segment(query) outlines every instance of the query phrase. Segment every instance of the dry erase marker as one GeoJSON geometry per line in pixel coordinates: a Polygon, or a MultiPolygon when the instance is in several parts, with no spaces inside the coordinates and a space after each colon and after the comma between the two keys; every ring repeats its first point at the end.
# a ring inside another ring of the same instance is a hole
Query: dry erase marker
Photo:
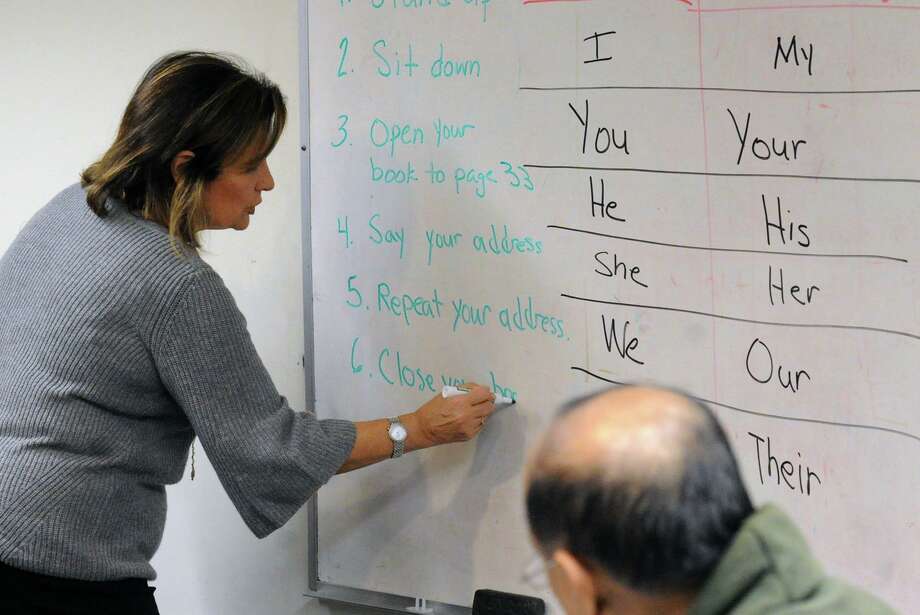
{"type": "MultiPolygon", "coordinates": [[[[442,388],[442,397],[447,398],[467,394],[470,390],[460,387],[447,385],[442,388]]],[[[514,399],[497,394],[495,394],[495,403],[498,404],[511,405],[517,403],[514,399]]]]}

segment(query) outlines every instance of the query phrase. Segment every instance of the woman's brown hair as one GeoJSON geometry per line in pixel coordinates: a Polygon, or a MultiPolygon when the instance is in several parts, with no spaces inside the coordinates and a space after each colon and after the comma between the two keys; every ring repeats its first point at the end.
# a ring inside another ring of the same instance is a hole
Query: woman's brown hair
{"type": "Polygon", "coordinates": [[[87,193],[88,206],[101,218],[107,214],[106,201],[110,196],[123,201],[129,209],[166,227],[173,240],[194,248],[199,246],[197,233],[209,225],[203,198],[205,185],[218,177],[222,168],[237,161],[248,147],[257,143],[258,151],[253,161],[266,157],[276,145],[286,121],[286,108],[280,89],[262,74],[249,70],[229,56],[203,52],[179,52],[162,57],[150,67],[137,87],[123,115],[115,141],[100,159],[82,172],[81,182],[87,193]],[[171,168],[174,157],[186,149],[195,155],[179,168],[175,180],[171,168]]]}

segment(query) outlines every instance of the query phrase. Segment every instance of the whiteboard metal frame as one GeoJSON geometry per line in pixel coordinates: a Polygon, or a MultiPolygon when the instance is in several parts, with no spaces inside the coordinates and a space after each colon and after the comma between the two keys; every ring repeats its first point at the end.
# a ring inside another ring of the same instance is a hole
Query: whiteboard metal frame
{"type": "MultiPolygon", "coordinates": [[[[303,285],[304,343],[305,398],[315,411],[316,406],[314,358],[314,340],[311,199],[310,186],[311,173],[310,160],[309,38],[309,21],[308,0],[298,0],[300,108],[300,148],[303,285]]],[[[307,502],[307,535],[308,545],[306,566],[308,585],[304,595],[328,601],[371,608],[384,613],[408,613],[407,609],[415,605],[415,597],[410,597],[321,582],[318,559],[319,545],[317,494],[307,502]]],[[[470,608],[428,600],[426,605],[432,609],[434,615],[472,615],[470,608]]]]}

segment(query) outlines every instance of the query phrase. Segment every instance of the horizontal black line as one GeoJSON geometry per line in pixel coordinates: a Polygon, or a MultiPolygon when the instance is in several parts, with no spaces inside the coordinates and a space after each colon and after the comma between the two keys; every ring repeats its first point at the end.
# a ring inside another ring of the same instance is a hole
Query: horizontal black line
{"type": "Polygon", "coordinates": [[[711,177],[795,179],[830,181],[870,182],[895,183],[907,183],[920,184],[920,178],[874,178],[808,175],[794,174],[746,173],[711,172],[705,171],[688,171],[631,167],[604,167],[573,165],[554,165],[524,164],[526,169],[572,170],[608,172],[623,172],[680,175],[711,177]]]}
{"type": "Polygon", "coordinates": [[[717,252],[755,254],[823,258],[860,259],[877,259],[908,263],[907,259],[883,255],[861,254],[844,254],[810,253],[731,248],[726,248],[699,246],[669,243],[608,234],[582,229],[557,225],[548,225],[547,228],[556,229],[624,241],[673,248],[717,252]]]}
{"type": "Polygon", "coordinates": [[[624,85],[608,86],[580,86],[546,87],[524,86],[520,87],[520,91],[536,91],[540,92],[553,91],[579,91],[583,90],[594,91],[602,90],[625,91],[667,91],[690,92],[711,92],[775,94],[812,95],[873,95],[896,94],[915,94],[920,93],[920,89],[849,90],[790,90],[717,87],[681,86],[636,86],[624,85]]]}
{"type": "Polygon", "coordinates": [[[889,329],[854,325],[822,324],[793,323],[748,319],[688,309],[610,301],[580,297],[563,293],[562,297],[578,301],[608,305],[618,307],[624,307],[648,310],[664,311],[694,315],[729,321],[779,327],[848,330],[889,334],[913,339],[920,340],[920,335],[907,332],[889,329]]]}
{"type": "MultiPolygon", "coordinates": [[[[699,401],[745,414],[774,419],[851,428],[884,432],[906,437],[920,442],[920,436],[907,432],[889,428],[871,425],[839,422],[774,414],[750,410],[692,395],[689,396],[694,399],[699,401]]],[[[580,372],[599,380],[619,386],[627,386],[627,383],[614,380],[595,374],[588,370],[577,366],[571,366],[572,370],[580,372]]]]}

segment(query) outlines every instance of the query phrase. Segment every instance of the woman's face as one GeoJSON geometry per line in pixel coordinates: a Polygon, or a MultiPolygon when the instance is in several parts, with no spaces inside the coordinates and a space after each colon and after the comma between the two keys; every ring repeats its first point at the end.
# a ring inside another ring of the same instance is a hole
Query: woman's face
{"type": "Polygon", "coordinates": [[[274,181],[265,158],[253,160],[246,152],[237,162],[224,168],[216,179],[206,185],[204,196],[205,206],[208,213],[208,229],[228,229],[244,230],[249,226],[249,217],[255,213],[255,209],[262,201],[261,192],[273,190],[274,181]]]}

